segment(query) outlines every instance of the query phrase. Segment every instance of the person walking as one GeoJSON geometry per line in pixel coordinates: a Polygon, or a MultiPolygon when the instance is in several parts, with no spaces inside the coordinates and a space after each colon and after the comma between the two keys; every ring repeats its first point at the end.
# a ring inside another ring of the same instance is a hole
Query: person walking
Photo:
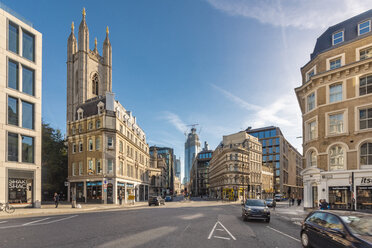
{"type": "Polygon", "coordinates": [[[327,204],[326,199],[321,199],[320,202],[320,209],[323,210],[327,210],[328,208],[328,202],[327,204]]]}
{"type": "Polygon", "coordinates": [[[58,208],[59,200],[59,196],[56,191],[54,195],[55,208],[58,208]]]}
{"type": "Polygon", "coordinates": [[[302,205],[301,204],[301,200],[302,201],[301,197],[298,197],[297,202],[298,206],[302,205]]]}
{"type": "Polygon", "coordinates": [[[120,191],[119,196],[119,204],[122,205],[122,195],[120,191]]]}
{"type": "Polygon", "coordinates": [[[292,202],[292,206],[294,206],[295,200],[294,196],[291,200],[292,202]]]}

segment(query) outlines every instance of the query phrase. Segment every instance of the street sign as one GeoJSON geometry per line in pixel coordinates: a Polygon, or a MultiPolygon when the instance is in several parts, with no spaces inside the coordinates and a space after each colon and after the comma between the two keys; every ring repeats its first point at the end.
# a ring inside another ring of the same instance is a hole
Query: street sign
{"type": "Polygon", "coordinates": [[[68,187],[67,186],[70,184],[68,182],[64,182],[64,186],[68,187]]]}

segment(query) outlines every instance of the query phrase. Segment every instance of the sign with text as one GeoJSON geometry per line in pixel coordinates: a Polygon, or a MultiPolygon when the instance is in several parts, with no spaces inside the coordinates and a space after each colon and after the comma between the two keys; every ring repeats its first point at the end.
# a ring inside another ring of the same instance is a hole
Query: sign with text
{"type": "Polygon", "coordinates": [[[372,177],[362,177],[361,180],[361,185],[372,185],[372,177]]]}
{"type": "Polygon", "coordinates": [[[128,200],[135,200],[135,196],[133,195],[129,195],[128,198],[128,200]]]}
{"type": "Polygon", "coordinates": [[[9,189],[26,189],[27,187],[27,180],[25,179],[15,179],[9,178],[8,185],[9,189]]]}

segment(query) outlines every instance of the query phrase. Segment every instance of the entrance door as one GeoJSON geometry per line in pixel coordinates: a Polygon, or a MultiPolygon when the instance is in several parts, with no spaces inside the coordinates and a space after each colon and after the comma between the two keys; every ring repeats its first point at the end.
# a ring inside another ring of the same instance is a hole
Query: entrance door
{"type": "Polygon", "coordinates": [[[113,184],[111,183],[110,182],[107,186],[107,203],[109,204],[113,204],[113,184]]]}
{"type": "Polygon", "coordinates": [[[318,187],[316,186],[312,186],[312,202],[313,208],[318,208],[319,204],[318,206],[318,187]]]}

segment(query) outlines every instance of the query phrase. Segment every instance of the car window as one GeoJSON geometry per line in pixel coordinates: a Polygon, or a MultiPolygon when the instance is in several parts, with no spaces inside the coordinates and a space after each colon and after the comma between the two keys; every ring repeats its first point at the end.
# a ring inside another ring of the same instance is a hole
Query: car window
{"type": "Polygon", "coordinates": [[[343,228],[343,226],[341,222],[338,218],[338,217],[332,214],[326,214],[326,221],[325,225],[327,225],[324,227],[332,229],[337,229],[342,230],[343,228]]]}
{"type": "Polygon", "coordinates": [[[361,235],[365,235],[372,236],[372,217],[366,216],[341,216],[342,219],[354,234],[361,235]]]}
{"type": "Polygon", "coordinates": [[[327,222],[326,221],[326,213],[318,212],[313,213],[310,217],[309,215],[308,219],[305,221],[307,221],[320,226],[326,227],[327,222]]]}
{"type": "Polygon", "coordinates": [[[265,206],[265,201],[261,200],[247,200],[246,203],[246,205],[251,206],[265,206]]]}

